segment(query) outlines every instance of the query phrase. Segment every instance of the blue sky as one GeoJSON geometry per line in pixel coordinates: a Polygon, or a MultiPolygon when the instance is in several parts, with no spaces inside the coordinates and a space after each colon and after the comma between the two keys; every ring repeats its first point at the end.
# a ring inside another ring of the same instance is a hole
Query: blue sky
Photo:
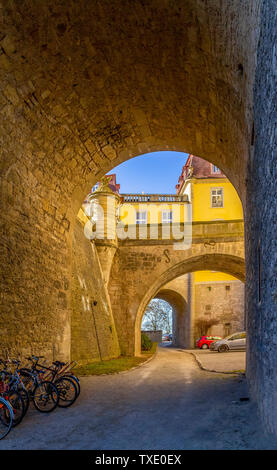
{"type": "Polygon", "coordinates": [[[117,181],[120,185],[120,193],[154,193],[175,194],[176,192],[175,186],[181,173],[183,165],[185,164],[188,154],[178,152],[164,151],[162,152],[158,152],[150,153],[133,158],[119,165],[109,172],[111,174],[116,173],[117,177],[117,181]]]}

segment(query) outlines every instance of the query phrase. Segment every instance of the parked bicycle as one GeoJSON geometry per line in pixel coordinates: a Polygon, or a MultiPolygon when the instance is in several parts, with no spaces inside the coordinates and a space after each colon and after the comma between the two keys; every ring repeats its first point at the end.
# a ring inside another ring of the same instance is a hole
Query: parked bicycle
{"type": "Polygon", "coordinates": [[[43,365],[39,362],[44,356],[33,356],[27,358],[31,366],[21,367],[21,362],[17,359],[0,359],[0,439],[2,439],[7,435],[11,428],[18,425],[22,420],[26,414],[29,408],[30,401],[32,401],[36,409],[41,412],[45,413],[51,412],[58,407],[69,407],[75,402],[80,393],[80,386],[79,379],[71,372],[77,363],[74,361],[66,363],[59,361],[55,361],[51,364],[44,361],[43,365]]]}
{"type": "Polygon", "coordinates": [[[55,361],[51,366],[39,363],[38,361],[44,357],[42,356],[32,356],[27,358],[31,363],[31,369],[24,368],[24,372],[25,371],[30,373],[30,371],[34,374],[38,372],[43,372],[43,379],[48,381],[54,384],[58,391],[59,398],[58,407],[68,407],[72,405],[76,400],[80,392],[80,388],[78,379],[74,376],[69,374],[68,372],[66,376],[63,372],[68,371],[68,367],[65,368],[66,364],[58,361],[55,361]],[[38,367],[41,369],[38,371],[38,367]]]}
{"type": "Polygon", "coordinates": [[[23,394],[27,392],[20,391],[20,379],[18,375],[8,370],[8,361],[0,360],[4,367],[4,369],[0,371],[0,395],[9,402],[12,407],[13,411],[13,421],[12,425],[13,427],[19,424],[22,420],[27,410],[27,401],[25,406],[23,394]]]}
{"type": "Polygon", "coordinates": [[[0,440],[7,436],[11,429],[13,424],[13,420],[14,416],[12,407],[10,403],[5,399],[1,396],[0,397],[0,440]]]}
{"type": "Polygon", "coordinates": [[[26,358],[31,361],[32,361],[32,365],[31,369],[25,368],[20,368],[19,372],[22,378],[23,384],[29,395],[29,397],[33,402],[36,409],[41,412],[50,412],[54,410],[58,405],[59,399],[59,393],[57,387],[50,381],[44,380],[43,375],[44,375],[44,371],[37,368],[39,357],[35,357],[37,358],[33,362],[33,358],[26,358]]]}

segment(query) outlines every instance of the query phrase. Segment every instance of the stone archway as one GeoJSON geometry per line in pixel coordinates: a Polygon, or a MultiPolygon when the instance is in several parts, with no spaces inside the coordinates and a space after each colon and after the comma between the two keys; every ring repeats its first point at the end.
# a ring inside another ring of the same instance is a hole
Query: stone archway
{"type": "Polygon", "coordinates": [[[187,307],[187,301],[181,294],[176,291],[169,289],[163,288],[156,294],[155,298],[161,299],[166,301],[172,308],[173,312],[173,323],[172,327],[173,333],[173,345],[176,346],[185,348],[189,346],[189,342],[190,340],[189,336],[190,320],[188,316],[187,307]]]}
{"type": "Polygon", "coordinates": [[[0,176],[1,180],[1,346],[26,355],[30,350],[67,360],[70,354],[69,326],[71,310],[72,236],[77,212],[84,197],[93,183],[117,164],[134,156],[151,151],[169,149],[195,153],[219,166],[233,183],[244,202],[246,218],[247,290],[248,327],[251,334],[248,368],[252,390],[268,428],[276,432],[276,413],[272,413],[272,390],[276,389],[275,366],[276,351],[273,347],[266,358],[260,347],[261,338],[265,331],[273,345],[277,327],[275,316],[277,280],[276,273],[276,191],[275,132],[276,59],[274,12],[274,0],[234,0],[230,2],[187,0],[184,4],[167,0],[160,5],[133,0],[129,9],[122,0],[89,2],[82,0],[74,3],[54,0],[35,2],[10,0],[1,8],[0,111],[2,115],[0,176]]]}
{"type": "Polygon", "coordinates": [[[151,299],[155,297],[162,287],[174,279],[184,274],[205,269],[218,271],[227,273],[232,275],[243,282],[245,282],[245,263],[244,259],[237,256],[233,256],[228,254],[207,254],[205,255],[192,257],[185,260],[172,267],[165,272],[150,286],[139,304],[135,321],[135,354],[140,354],[140,327],[142,318],[145,310],[151,299]]]}
{"type": "Polygon", "coordinates": [[[132,8],[128,9],[121,1],[88,3],[83,0],[73,5],[61,1],[33,2],[11,0],[1,11],[1,111],[4,118],[1,136],[2,161],[1,168],[1,266],[3,270],[1,289],[4,295],[1,305],[2,330],[1,343],[3,348],[12,348],[15,352],[33,350],[51,357],[68,358],[70,354],[69,330],[71,313],[72,234],[77,212],[90,187],[105,173],[119,163],[146,152],[169,149],[194,153],[215,163],[229,177],[244,199],[245,173],[251,130],[252,89],[255,63],[254,52],[256,47],[258,2],[247,2],[243,5],[237,0],[223,7],[214,0],[206,7],[201,0],[188,0],[184,6],[167,1],[153,11],[151,4],[144,5],[138,0],[132,1],[132,8]]]}

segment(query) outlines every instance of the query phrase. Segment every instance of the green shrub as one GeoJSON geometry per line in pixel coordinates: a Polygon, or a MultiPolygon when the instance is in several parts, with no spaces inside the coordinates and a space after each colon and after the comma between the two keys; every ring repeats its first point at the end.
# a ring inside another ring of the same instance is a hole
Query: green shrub
{"type": "Polygon", "coordinates": [[[149,338],[145,333],[142,333],[141,336],[141,349],[144,351],[149,351],[152,347],[152,342],[149,338]]]}

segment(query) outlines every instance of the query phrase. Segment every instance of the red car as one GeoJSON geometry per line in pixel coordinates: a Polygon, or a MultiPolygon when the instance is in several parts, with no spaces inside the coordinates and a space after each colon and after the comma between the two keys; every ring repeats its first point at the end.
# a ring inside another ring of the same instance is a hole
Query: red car
{"type": "Polygon", "coordinates": [[[222,339],[221,337],[217,336],[201,336],[196,342],[196,347],[200,348],[201,349],[207,349],[209,348],[211,343],[218,340],[222,339]]]}

